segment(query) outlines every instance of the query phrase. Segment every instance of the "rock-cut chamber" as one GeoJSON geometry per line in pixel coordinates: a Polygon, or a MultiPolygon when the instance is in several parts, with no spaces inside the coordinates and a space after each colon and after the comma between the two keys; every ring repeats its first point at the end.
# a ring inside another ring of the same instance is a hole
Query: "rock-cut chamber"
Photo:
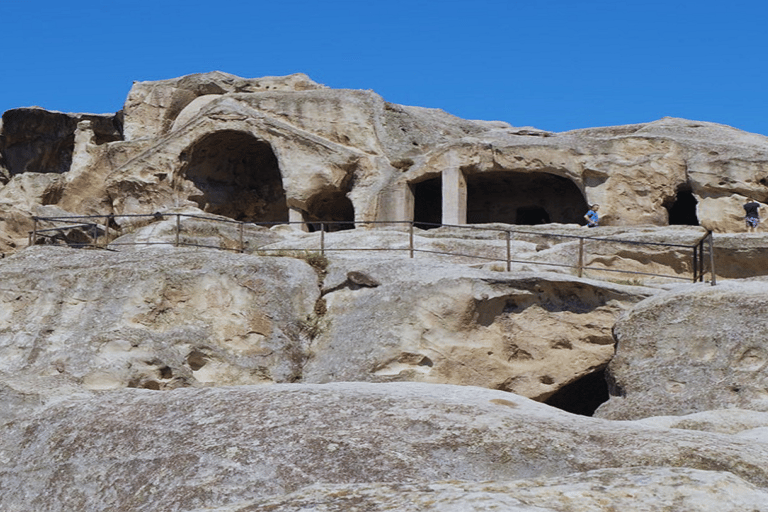
{"type": "Polygon", "coordinates": [[[194,144],[188,152],[188,162],[184,170],[184,177],[193,183],[198,192],[188,197],[204,211],[246,222],[288,222],[288,208],[277,158],[269,143],[257,139],[250,134],[236,131],[223,131],[206,135],[194,144]]]}
{"type": "Polygon", "coordinates": [[[551,223],[582,223],[588,206],[579,188],[567,178],[542,172],[534,173],[507,171],[490,172],[471,174],[467,176],[467,222],[473,224],[497,222],[520,225],[531,225],[551,223]]]}

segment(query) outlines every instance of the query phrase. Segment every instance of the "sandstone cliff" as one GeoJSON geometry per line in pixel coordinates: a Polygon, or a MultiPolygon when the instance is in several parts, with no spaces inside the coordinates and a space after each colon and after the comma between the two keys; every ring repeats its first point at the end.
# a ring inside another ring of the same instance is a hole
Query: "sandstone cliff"
{"type": "Polygon", "coordinates": [[[122,111],[113,115],[67,114],[26,108],[5,112],[0,133],[0,344],[0,509],[45,511],[458,510],[592,511],[597,510],[768,510],[768,408],[765,391],[765,236],[742,233],[741,205],[747,196],[768,200],[767,138],[714,124],[668,118],[645,124],[552,133],[495,122],[462,120],[438,110],[393,105],[371,91],[332,90],[300,75],[246,79],[217,72],[133,85],[122,111]],[[587,203],[601,203],[602,226],[589,230],[579,225],[587,203]]]}

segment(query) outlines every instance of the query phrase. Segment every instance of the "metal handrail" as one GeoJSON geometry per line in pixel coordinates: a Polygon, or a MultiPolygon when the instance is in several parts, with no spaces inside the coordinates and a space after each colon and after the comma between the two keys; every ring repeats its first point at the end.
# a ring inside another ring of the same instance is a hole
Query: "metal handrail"
{"type": "MultiPolygon", "coordinates": [[[[150,218],[156,220],[175,219],[174,246],[209,248],[244,252],[246,243],[244,229],[247,225],[259,227],[296,224],[315,227],[319,226],[320,245],[319,252],[324,255],[328,251],[408,251],[411,259],[416,252],[464,257],[481,260],[506,262],[506,270],[510,272],[512,263],[570,268],[576,268],[579,277],[587,270],[659,277],[680,280],[688,280],[692,278],[665,274],[606,268],[585,265],[585,241],[603,243],[664,247],[691,250],[693,282],[701,282],[708,271],[711,276],[711,284],[716,285],[716,276],[714,268],[714,245],[712,231],[708,232],[693,245],[653,242],[593,236],[541,232],[504,228],[483,227],[474,225],[451,225],[409,221],[369,221],[356,223],[363,226],[372,225],[408,225],[408,248],[327,248],[325,238],[326,229],[333,226],[356,224],[349,221],[318,221],[246,222],[194,214],[157,212],[149,214],[54,216],[33,216],[34,230],[29,232],[29,245],[37,245],[38,235],[50,239],[54,238],[49,232],[61,232],[82,227],[92,229],[103,222],[105,243],[99,246],[99,232],[91,244],[79,242],[66,244],[75,247],[92,247],[106,249],[111,245],[166,245],[172,242],[144,242],[112,243],[108,241],[110,222],[117,218],[150,218]],[[438,251],[416,248],[414,233],[415,225],[455,229],[467,229],[477,232],[483,231],[499,233],[506,242],[506,255],[505,259],[446,251],[438,251]],[[563,238],[579,240],[578,265],[513,259],[510,247],[511,235],[563,238]],[[238,248],[230,248],[181,241],[181,217],[234,225],[238,226],[238,248]],[[38,222],[73,224],[59,227],[38,229],[38,222]],[[709,261],[704,261],[704,243],[708,243],[709,261]],[[83,219],[95,220],[98,222],[84,223],[83,219]]],[[[307,249],[282,249],[280,251],[303,250],[307,249]]],[[[270,249],[257,248],[253,250],[269,251],[270,249]]]]}

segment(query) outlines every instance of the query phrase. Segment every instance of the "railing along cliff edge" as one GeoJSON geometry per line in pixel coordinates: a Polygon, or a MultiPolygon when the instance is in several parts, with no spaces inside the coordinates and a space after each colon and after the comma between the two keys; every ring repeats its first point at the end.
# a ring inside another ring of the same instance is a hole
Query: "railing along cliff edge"
{"type": "MultiPolygon", "coordinates": [[[[244,232],[246,226],[267,227],[278,225],[303,225],[305,229],[311,228],[319,233],[319,252],[324,255],[328,251],[398,251],[407,250],[411,259],[417,252],[443,255],[458,256],[487,261],[506,262],[506,271],[511,271],[511,263],[572,268],[580,278],[586,270],[629,274],[691,281],[691,277],[590,266],[586,264],[586,242],[601,244],[617,244],[660,247],[669,252],[681,250],[691,251],[692,282],[703,282],[706,273],[710,273],[712,286],[716,284],[713,235],[710,230],[693,245],[653,242],[593,236],[528,231],[516,229],[489,228],[472,225],[449,225],[407,221],[375,221],[358,223],[362,226],[384,225],[389,226],[406,225],[408,230],[408,249],[382,247],[350,248],[327,248],[326,243],[326,233],[330,228],[342,226],[347,227],[353,223],[332,221],[312,222],[258,222],[250,223],[200,215],[177,213],[157,213],[96,216],[33,217],[33,230],[29,232],[29,246],[44,243],[56,244],[58,240],[71,247],[86,247],[106,249],[115,244],[110,242],[110,226],[119,218],[149,219],[155,222],[175,217],[174,240],[172,245],[179,247],[183,246],[232,250],[242,253],[248,244],[244,232]],[[499,258],[461,253],[454,251],[439,251],[415,247],[415,231],[416,227],[433,228],[439,227],[470,230],[474,232],[496,232],[506,241],[506,258],[499,258]],[[514,259],[512,252],[512,236],[521,237],[552,237],[570,239],[578,242],[578,258],[576,264],[558,263],[514,259]],[[182,240],[182,218],[209,221],[237,226],[237,247],[225,247],[186,242],[182,240]],[[90,241],[68,241],[66,232],[72,230],[88,235],[90,241]],[[40,221],[63,225],[50,228],[39,228],[40,221]]],[[[133,241],[121,243],[116,245],[167,245],[171,242],[141,242],[133,241]]],[[[306,251],[305,247],[292,249],[281,247],[279,251],[306,251]]],[[[273,250],[268,248],[249,249],[267,251],[273,250]]],[[[112,228],[117,235],[118,229],[112,228]]]]}

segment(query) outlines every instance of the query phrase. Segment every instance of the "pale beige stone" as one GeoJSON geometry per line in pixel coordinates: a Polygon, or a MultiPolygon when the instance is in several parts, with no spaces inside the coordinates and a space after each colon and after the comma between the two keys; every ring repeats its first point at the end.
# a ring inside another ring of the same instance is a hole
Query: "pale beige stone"
{"type": "Polygon", "coordinates": [[[705,284],[689,285],[646,299],[618,320],[614,328],[618,351],[607,367],[614,385],[612,398],[600,407],[596,414],[610,419],[631,419],[663,415],[680,415],[717,409],[735,408],[768,411],[767,377],[768,355],[764,346],[765,333],[768,328],[768,295],[765,290],[765,280],[744,281],[728,280],[714,287],[705,284]]]}
{"type": "Polygon", "coordinates": [[[730,435],[657,427],[574,416],[509,393],[472,387],[405,383],[384,384],[338,383],[323,385],[244,386],[225,388],[179,389],[169,391],[123,390],[60,398],[39,404],[34,412],[5,426],[0,442],[0,503],[5,509],[174,511],[178,510],[268,510],[273,504],[279,510],[295,510],[310,499],[329,507],[357,504],[394,506],[411,498],[429,508],[428,490],[437,504],[483,510],[524,504],[549,510],[654,510],[671,500],[685,510],[753,510],[766,495],[768,445],[730,435]]]}

